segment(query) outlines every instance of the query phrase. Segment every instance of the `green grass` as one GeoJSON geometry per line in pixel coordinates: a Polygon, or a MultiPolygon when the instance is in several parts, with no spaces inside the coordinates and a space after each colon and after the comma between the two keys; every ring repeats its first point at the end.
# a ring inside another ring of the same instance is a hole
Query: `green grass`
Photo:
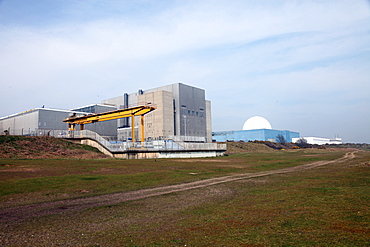
{"type": "MultiPolygon", "coordinates": [[[[197,159],[193,162],[182,162],[176,159],[144,160],[117,160],[113,159],[101,160],[0,160],[0,202],[6,200],[11,194],[21,194],[25,197],[33,198],[32,192],[36,192],[51,195],[68,194],[72,197],[88,196],[141,189],[192,181],[233,174],[264,171],[285,168],[318,160],[339,158],[343,153],[342,152],[326,154],[311,154],[307,158],[305,153],[301,151],[295,152],[284,152],[269,154],[243,154],[215,159],[197,159]],[[89,194],[80,194],[80,190],[89,191],[89,194]],[[313,159],[312,155],[317,155],[313,159]],[[9,196],[3,198],[1,196],[9,196]]],[[[58,199],[53,196],[52,200],[58,199]]]]}
{"type": "MultiPolygon", "coordinates": [[[[313,246],[369,246],[370,223],[370,181],[369,152],[360,152],[355,159],[342,163],[334,163],[313,169],[250,179],[246,179],[213,186],[116,204],[92,208],[60,215],[51,215],[27,220],[13,226],[0,226],[0,244],[6,246],[47,246],[51,244],[63,246],[313,246]]],[[[194,162],[175,160],[106,160],[102,161],[90,160],[50,160],[28,161],[0,160],[0,171],[18,168],[28,168],[39,169],[37,173],[13,172],[1,172],[1,188],[10,193],[0,197],[5,205],[11,197],[23,198],[32,195],[39,195],[39,200],[51,200],[41,195],[52,193],[58,194],[69,194],[69,197],[77,197],[79,190],[90,190],[100,194],[146,188],[238,173],[257,172],[265,170],[278,169],[320,160],[328,160],[340,157],[344,153],[305,151],[300,150],[293,152],[284,152],[235,155],[213,159],[198,159],[194,162]]]]}
{"type": "MultiPolygon", "coordinates": [[[[223,246],[241,246],[245,245],[258,246],[368,246],[370,230],[368,224],[370,219],[369,204],[370,199],[369,188],[369,168],[363,169],[341,167],[336,170],[331,167],[330,169],[322,168],[318,170],[292,174],[276,175],[268,181],[245,189],[246,184],[234,183],[230,186],[237,194],[222,201],[216,200],[212,203],[207,202],[199,206],[191,207],[180,213],[189,217],[178,221],[175,226],[177,233],[167,232],[163,235],[172,234],[174,239],[180,239],[189,246],[208,246],[212,245],[223,246]],[[190,238],[186,232],[192,232],[190,238]]],[[[153,236],[151,244],[158,245],[169,242],[159,241],[153,236]]],[[[137,240],[139,245],[145,244],[137,240]]]]}

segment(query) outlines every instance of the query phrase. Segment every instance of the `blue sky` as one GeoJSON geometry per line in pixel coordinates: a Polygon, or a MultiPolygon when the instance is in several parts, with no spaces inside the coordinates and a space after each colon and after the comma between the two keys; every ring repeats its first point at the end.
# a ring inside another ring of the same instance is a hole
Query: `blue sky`
{"type": "Polygon", "coordinates": [[[248,118],[257,115],[267,118],[274,129],[298,131],[303,136],[333,137],[337,135],[347,142],[370,142],[370,2],[363,0],[281,0],[139,0],[135,1],[93,0],[0,0],[0,85],[1,89],[0,106],[0,117],[45,105],[51,108],[68,109],[94,103],[123,94],[179,82],[206,89],[206,98],[212,101],[213,131],[240,130],[248,118]]]}

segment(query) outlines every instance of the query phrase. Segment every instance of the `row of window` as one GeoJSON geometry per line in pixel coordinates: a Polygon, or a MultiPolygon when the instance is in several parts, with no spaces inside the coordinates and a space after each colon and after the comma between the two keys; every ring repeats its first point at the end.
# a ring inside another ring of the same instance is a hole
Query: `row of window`
{"type": "Polygon", "coordinates": [[[193,109],[193,111],[185,109],[182,109],[181,111],[181,115],[186,115],[200,117],[204,117],[204,112],[200,111],[202,112],[194,111],[193,109]]]}

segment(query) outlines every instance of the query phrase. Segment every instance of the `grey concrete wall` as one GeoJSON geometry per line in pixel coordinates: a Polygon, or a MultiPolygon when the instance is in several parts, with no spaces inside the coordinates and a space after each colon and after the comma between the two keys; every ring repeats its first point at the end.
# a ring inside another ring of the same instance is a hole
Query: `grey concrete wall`
{"type": "Polygon", "coordinates": [[[43,108],[38,108],[22,113],[16,114],[12,116],[0,119],[0,130],[10,129],[10,134],[15,135],[21,135],[34,134],[36,129],[55,130],[67,130],[69,125],[62,121],[70,115],[70,111],[55,110],[51,109],[43,108]]]}
{"type": "MultiPolygon", "coordinates": [[[[42,108],[38,108],[32,110],[6,117],[0,118],[0,131],[9,130],[11,135],[29,135],[27,134],[35,135],[37,130],[68,130],[68,124],[62,121],[68,117],[74,112],[70,111],[42,108]]],[[[85,129],[94,131],[102,136],[117,137],[117,125],[116,120],[115,120],[85,125],[85,129]]],[[[108,109],[101,109],[103,112],[108,109]]],[[[43,132],[42,136],[48,132],[43,132]]]]}
{"type": "Polygon", "coordinates": [[[83,139],[82,141],[81,139],[81,144],[87,145],[97,148],[98,150],[106,155],[111,156],[109,157],[114,157],[114,155],[103,146],[101,144],[94,140],[87,139],[83,139]]]}
{"type": "Polygon", "coordinates": [[[0,119],[0,128],[1,134],[6,130],[10,131],[11,136],[12,135],[16,135],[29,134],[36,132],[34,131],[39,128],[39,111],[38,109],[34,109],[32,110],[10,116],[4,117],[0,119]]]}
{"type": "Polygon", "coordinates": [[[207,100],[206,103],[206,142],[212,142],[212,124],[211,107],[211,101],[207,100]]]}
{"type": "Polygon", "coordinates": [[[180,135],[189,136],[206,136],[206,114],[205,91],[201,89],[189,86],[183,84],[179,84],[179,105],[181,110],[175,113],[180,115],[180,135]]]}
{"type": "Polygon", "coordinates": [[[45,109],[39,109],[39,127],[37,128],[44,129],[50,129],[67,130],[68,128],[68,124],[63,122],[63,120],[67,118],[71,114],[70,112],[62,111],[57,111],[45,109]]]}
{"type": "MultiPolygon", "coordinates": [[[[138,97],[139,103],[144,104],[150,101],[157,109],[150,113],[144,116],[145,138],[149,138],[154,139],[160,137],[168,137],[174,135],[174,120],[173,97],[173,93],[166,91],[155,91],[157,92],[146,93],[138,97]]],[[[138,118],[137,122],[138,126],[140,122],[140,118],[138,118]]]]}
{"type": "MultiPolygon", "coordinates": [[[[139,104],[144,104],[149,102],[157,106],[157,110],[152,113],[148,114],[147,119],[148,118],[146,127],[147,131],[146,136],[149,137],[170,136],[173,131],[173,136],[182,136],[184,140],[188,137],[204,137],[210,143],[212,139],[211,136],[212,130],[210,101],[208,107],[205,98],[205,90],[180,83],[177,83],[147,90],[144,90],[142,95],[137,92],[128,94],[129,106],[135,106],[139,104]],[[159,92],[166,92],[160,97],[155,94],[159,92]]],[[[124,104],[124,96],[117,97],[102,101],[102,103],[117,104],[124,104]]],[[[138,126],[139,122],[139,117],[135,121],[135,125],[138,126]]],[[[122,121],[118,123],[118,127],[121,127],[123,122],[122,121]]],[[[128,121],[128,126],[131,126],[131,121],[128,121]]]]}
{"type": "MultiPolygon", "coordinates": [[[[118,120],[112,120],[108,121],[100,122],[88,124],[85,125],[85,129],[93,131],[99,134],[99,135],[114,139],[117,137],[117,130],[118,120]]],[[[88,113],[103,113],[105,112],[117,110],[117,107],[97,104],[93,104],[91,105],[90,105],[73,109],[75,111],[80,111],[88,113]]]]}

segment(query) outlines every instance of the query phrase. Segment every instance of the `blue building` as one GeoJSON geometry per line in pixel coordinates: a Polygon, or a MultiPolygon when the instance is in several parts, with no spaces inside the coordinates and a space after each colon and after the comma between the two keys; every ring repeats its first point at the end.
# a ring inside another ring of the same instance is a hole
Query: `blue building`
{"type": "Polygon", "coordinates": [[[217,142],[236,141],[245,141],[245,142],[257,140],[260,141],[267,141],[276,142],[277,136],[281,135],[285,138],[286,142],[292,142],[292,138],[299,138],[300,136],[299,132],[295,132],[286,130],[262,129],[252,129],[250,130],[225,131],[216,132],[212,132],[212,140],[217,142]]]}

